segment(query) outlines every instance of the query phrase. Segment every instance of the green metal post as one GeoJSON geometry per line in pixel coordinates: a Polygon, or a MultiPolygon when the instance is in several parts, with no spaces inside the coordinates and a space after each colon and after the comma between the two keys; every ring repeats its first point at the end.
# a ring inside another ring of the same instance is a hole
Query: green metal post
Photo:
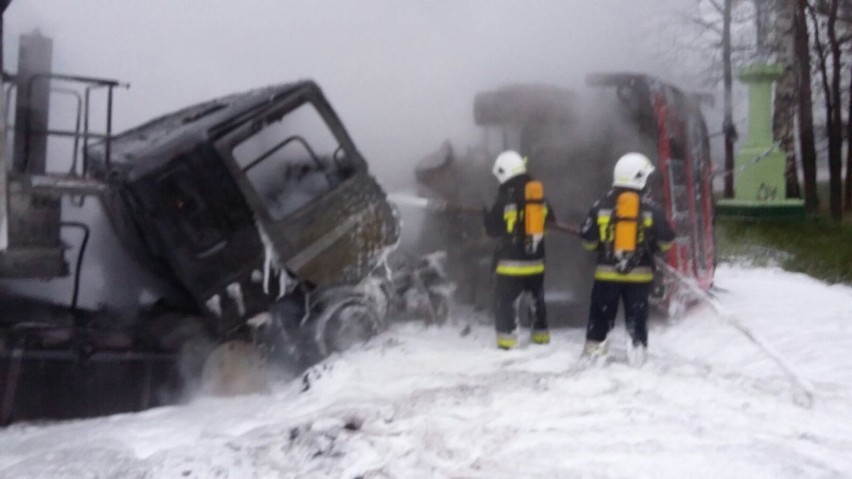
{"type": "Polygon", "coordinates": [[[730,200],[721,200],[717,202],[717,212],[722,215],[752,217],[800,216],[804,214],[803,201],[786,199],[786,185],[785,178],[786,156],[784,152],[774,147],[772,129],[773,83],[781,77],[784,69],[779,65],[770,65],[756,64],[742,70],[739,79],[748,85],[749,103],[748,140],[735,157],[734,186],[734,198],[730,200]]]}

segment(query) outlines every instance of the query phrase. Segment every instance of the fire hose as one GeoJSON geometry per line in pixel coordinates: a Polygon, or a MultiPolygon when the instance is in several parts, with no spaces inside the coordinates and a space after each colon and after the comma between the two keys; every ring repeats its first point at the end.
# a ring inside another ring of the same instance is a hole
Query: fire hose
{"type": "Polygon", "coordinates": [[[682,286],[697,299],[709,305],[715,312],[719,318],[742,333],[753,343],[772,358],[804,395],[801,402],[804,407],[812,407],[815,394],[815,388],[811,382],[800,373],[787,361],[781,355],[768,341],[744,324],[729,310],[707,292],[701,289],[693,280],[674,268],[659,257],[655,257],[655,262],[659,269],[682,286]]]}
{"type": "MultiPolygon", "coordinates": [[[[803,395],[798,403],[808,408],[812,406],[815,395],[815,388],[812,383],[794,368],[768,341],[744,324],[730,311],[721,304],[718,300],[702,289],[691,279],[670,265],[662,257],[654,255],[654,261],[659,270],[672,280],[680,285],[696,299],[708,304],[720,319],[740,332],[751,342],[757,346],[773,360],[786,374],[803,395]]],[[[438,212],[455,212],[475,214],[481,214],[482,208],[456,204],[441,200],[401,194],[390,195],[389,200],[398,204],[406,204],[438,212]]],[[[549,222],[546,226],[553,230],[573,235],[579,237],[579,227],[559,222],[549,222]]]]}

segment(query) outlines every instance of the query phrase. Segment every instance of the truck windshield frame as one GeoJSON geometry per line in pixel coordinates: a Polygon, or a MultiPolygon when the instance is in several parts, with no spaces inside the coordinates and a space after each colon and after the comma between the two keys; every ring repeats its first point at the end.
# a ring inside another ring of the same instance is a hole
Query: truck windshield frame
{"type": "Polygon", "coordinates": [[[239,139],[230,149],[230,154],[256,195],[261,201],[273,221],[279,221],[287,218],[334,189],[354,174],[347,156],[340,157],[340,151],[345,153],[344,142],[338,137],[321,110],[308,98],[273,118],[267,117],[255,124],[249,134],[239,139]]]}

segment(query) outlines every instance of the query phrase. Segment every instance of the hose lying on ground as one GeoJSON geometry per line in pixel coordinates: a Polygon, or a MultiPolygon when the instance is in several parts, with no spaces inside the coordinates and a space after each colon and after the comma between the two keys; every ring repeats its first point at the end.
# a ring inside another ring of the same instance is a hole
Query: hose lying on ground
{"type": "MultiPolygon", "coordinates": [[[[710,305],[719,317],[728,324],[738,330],[776,362],[803,394],[802,399],[795,402],[808,408],[812,406],[815,395],[815,389],[812,383],[801,374],[787,361],[780,354],[769,342],[739,321],[736,316],[711,295],[702,289],[692,280],[671,266],[661,256],[654,256],[654,260],[659,270],[686,289],[692,296],[710,305]]],[[[389,199],[394,202],[407,204],[436,211],[456,211],[472,213],[480,213],[482,209],[463,205],[458,205],[440,200],[430,199],[409,195],[392,195],[389,199]]],[[[547,224],[548,228],[561,232],[577,236],[579,235],[579,228],[564,223],[552,222],[547,224]]]]}
{"type": "Polygon", "coordinates": [[[782,356],[768,341],[746,326],[730,311],[716,299],[697,285],[694,280],[687,277],[667,263],[660,257],[655,257],[655,263],[664,273],[675,280],[696,298],[711,306],[718,316],[724,321],[744,334],[750,341],[756,345],[775,361],[805,396],[800,404],[808,408],[812,406],[815,394],[815,389],[812,383],[802,375],[788,362],[782,356]]]}

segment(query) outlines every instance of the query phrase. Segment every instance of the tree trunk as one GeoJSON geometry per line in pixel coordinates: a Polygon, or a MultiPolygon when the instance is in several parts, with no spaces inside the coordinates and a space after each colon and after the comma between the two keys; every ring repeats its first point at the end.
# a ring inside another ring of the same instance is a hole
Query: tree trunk
{"type": "MultiPolygon", "coordinates": [[[[845,211],[852,211],[852,146],[850,146],[847,158],[845,188],[845,211]]],[[[852,127],[847,129],[848,134],[850,134],[849,138],[852,138],[852,127]]],[[[850,102],[850,113],[852,113],[852,102],[850,102]]]]}
{"type": "Polygon", "coordinates": [[[723,126],[725,150],[724,163],[725,174],[724,179],[724,198],[733,198],[734,194],[734,144],[737,134],[733,123],[732,104],[732,84],[731,43],[731,0],[724,0],[723,17],[723,30],[722,41],[723,51],[722,56],[724,92],[724,115],[723,126]]]}
{"type": "Polygon", "coordinates": [[[814,212],[818,206],[818,200],[816,186],[816,175],[817,159],[813,123],[813,104],[811,78],[810,45],[806,13],[807,4],[806,0],[796,0],[796,8],[794,18],[794,47],[796,59],[798,86],[798,123],[800,154],[804,179],[804,193],[805,207],[808,212],[814,212]]]}
{"type": "MultiPolygon", "coordinates": [[[[844,211],[852,211],[852,64],[850,64],[849,85],[848,112],[846,134],[847,146],[846,173],[844,191],[844,211]]],[[[841,6],[843,17],[847,19],[852,15],[852,3],[848,0],[844,0],[841,6]]],[[[845,32],[847,36],[851,33],[852,28],[847,21],[845,24],[845,32]]]]}
{"type": "Polygon", "coordinates": [[[848,113],[846,127],[847,149],[847,157],[846,174],[844,192],[844,211],[848,211],[852,210],[852,65],[850,65],[850,75],[848,105],[848,113]]]}
{"type": "Polygon", "coordinates": [[[781,78],[776,82],[773,113],[773,138],[780,143],[780,149],[784,152],[786,159],[785,175],[786,193],[787,198],[801,198],[799,185],[795,151],[794,123],[796,107],[796,98],[797,88],[795,62],[795,52],[793,38],[794,9],[792,2],[775,0],[770,6],[774,7],[774,33],[764,40],[776,54],[776,62],[784,68],[781,78]]]}
{"type": "Polygon", "coordinates": [[[814,8],[809,8],[814,26],[814,39],[818,54],[819,68],[824,94],[828,148],[828,159],[830,178],[830,206],[832,218],[840,219],[840,206],[841,193],[835,185],[840,186],[839,176],[834,173],[835,165],[839,166],[840,160],[842,138],[838,138],[842,132],[841,120],[840,116],[841,108],[838,101],[839,89],[839,72],[838,65],[840,52],[835,29],[838,0],[831,0],[828,10],[826,25],[828,31],[826,37],[830,51],[826,53],[820,33],[820,23],[814,8]],[[832,70],[829,72],[829,55],[831,59],[832,70]]]}
{"type": "Polygon", "coordinates": [[[842,183],[841,178],[843,130],[842,125],[842,107],[840,90],[841,74],[841,52],[836,30],[838,9],[840,0],[830,0],[829,13],[827,24],[827,35],[831,56],[831,73],[830,94],[832,98],[832,106],[830,110],[831,122],[829,134],[829,189],[831,217],[838,222],[842,219],[842,183]]]}

